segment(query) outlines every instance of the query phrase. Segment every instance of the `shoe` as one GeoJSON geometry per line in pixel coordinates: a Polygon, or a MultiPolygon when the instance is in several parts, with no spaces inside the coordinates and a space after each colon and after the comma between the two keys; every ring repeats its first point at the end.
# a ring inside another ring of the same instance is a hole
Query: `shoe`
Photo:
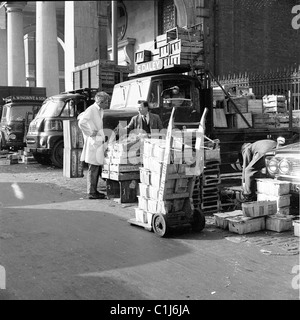
{"type": "Polygon", "coordinates": [[[253,202],[255,201],[255,198],[251,195],[242,195],[242,197],[240,201],[240,202],[244,203],[253,202]]]}
{"type": "Polygon", "coordinates": [[[88,195],[88,199],[105,199],[106,197],[105,195],[100,193],[95,193],[97,194],[92,194],[88,195]]]}

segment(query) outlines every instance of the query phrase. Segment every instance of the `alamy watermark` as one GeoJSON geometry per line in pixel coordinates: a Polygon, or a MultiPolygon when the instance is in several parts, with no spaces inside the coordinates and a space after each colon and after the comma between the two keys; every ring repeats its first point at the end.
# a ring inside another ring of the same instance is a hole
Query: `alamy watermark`
{"type": "Polygon", "coordinates": [[[0,265],[0,290],[2,290],[6,289],[6,272],[4,267],[0,265]]]}
{"type": "Polygon", "coordinates": [[[292,9],[292,14],[296,14],[295,15],[292,20],[291,22],[292,28],[296,30],[300,29],[300,3],[299,5],[295,5],[292,9]]]}

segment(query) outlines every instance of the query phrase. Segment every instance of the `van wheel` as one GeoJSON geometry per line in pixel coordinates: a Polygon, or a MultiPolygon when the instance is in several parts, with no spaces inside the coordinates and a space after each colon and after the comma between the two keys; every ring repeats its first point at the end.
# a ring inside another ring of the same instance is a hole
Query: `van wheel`
{"type": "Polygon", "coordinates": [[[63,141],[59,141],[54,145],[53,150],[51,157],[52,164],[57,167],[59,168],[63,168],[63,155],[64,145],[63,141]]]}
{"type": "Polygon", "coordinates": [[[50,156],[40,154],[36,153],[38,154],[33,154],[34,158],[39,164],[46,165],[51,165],[51,161],[49,157],[50,156]]]}

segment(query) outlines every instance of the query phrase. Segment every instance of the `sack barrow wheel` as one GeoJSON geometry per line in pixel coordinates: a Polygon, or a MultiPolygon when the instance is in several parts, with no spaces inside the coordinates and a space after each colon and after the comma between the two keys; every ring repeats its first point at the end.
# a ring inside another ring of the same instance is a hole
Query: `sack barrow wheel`
{"type": "Polygon", "coordinates": [[[159,214],[155,214],[153,218],[153,230],[156,235],[160,237],[164,237],[168,234],[169,228],[168,228],[166,219],[163,215],[159,214]]]}

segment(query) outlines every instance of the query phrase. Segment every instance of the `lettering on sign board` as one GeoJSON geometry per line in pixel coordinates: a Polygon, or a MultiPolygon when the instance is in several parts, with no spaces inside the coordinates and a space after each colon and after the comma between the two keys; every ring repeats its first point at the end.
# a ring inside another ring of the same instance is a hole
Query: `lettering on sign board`
{"type": "Polygon", "coordinates": [[[151,72],[153,71],[160,70],[163,68],[163,64],[162,60],[154,60],[156,61],[151,61],[139,64],[136,65],[136,73],[140,74],[141,73],[151,72]]]}

